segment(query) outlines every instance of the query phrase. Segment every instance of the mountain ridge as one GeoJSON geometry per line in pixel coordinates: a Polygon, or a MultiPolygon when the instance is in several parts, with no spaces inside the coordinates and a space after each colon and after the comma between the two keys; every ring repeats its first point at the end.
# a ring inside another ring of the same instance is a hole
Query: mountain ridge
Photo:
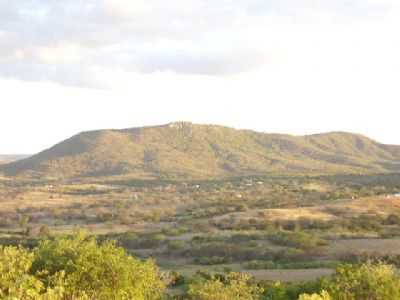
{"type": "Polygon", "coordinates": [[[217,125],[201,125],[188,122],[174,122],[163,125],[118,129],[110,129],[82,132],[52,147],[26,159],[0,166],[0,171],[6,175],[33,175],[63,178],[93,176],[131,175],[138,178],[168,178],[181,179],[212,178],[279,173],[335,174],[344,173],[380,173],[400,171],[400,146],[381,144],[362,135],[339,131],[301,136],[260,132],[244,129],[238,129],[217,125]]]}

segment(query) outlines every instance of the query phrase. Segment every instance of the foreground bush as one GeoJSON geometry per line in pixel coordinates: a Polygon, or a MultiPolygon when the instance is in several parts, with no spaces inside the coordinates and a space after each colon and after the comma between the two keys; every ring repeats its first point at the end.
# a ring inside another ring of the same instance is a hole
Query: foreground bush
{"type": "Polygon", "coordinates": [[[238,273],[231,273],[225,277],[227,278],[215,278],[202,282],[197,282],[190,285],[188,293],[189,299],[196,300],[253,300],[260,299],[263,289],[254,284],[249,283],[250,276],[238,273]]]}
{"type": "Polygon", "coordinates": [[[322,291],[321,294],[314,294],[310,295],[304,294],[300,296],[298,300],[331,300],[331,298],[329,294],[326,291],[322,291]]]}
{"type": "Polygon", "coordinates": [[[33,259],[33,254],[21,248],[9,247],[0,247],[0,299],[13,299],[11,298],[22,299],[34,299],[38,297],[39,293],[44,287],[42,283],[33,276],[29,274],[33,259]]]}
{"type": "Polygon", "coordinates": [[[396,272],[396,270],[393,266],[380,263],[374,264],[368,262],[362,265],[343,265],[338,267],[334,276],[330,279],[326,280],[324,286],[334,300],[389,300],[400,299],[400,279],[396,272]]]}
{"type": "MultiPolygon", "coordinates": [[[[84,233],[79,233],[74,237],[65,237],[44,241],[32,251],[19,247],[0,247],[0,299],[9,300],[160,300],[164,296],[164,285],[159,276],[159,272],[152,261],[143,262],[128,255],[122,248],[116,247],[113,242],[98,243],[94,238],[87,237],[84,233]]],[[[191,283],[187,287],[185,278],[175,274],[170,286],[185,286],[187,293],[178,299],[195,300],[396,300],[400,299],[400,278],[395,268],[389,264],[367,262],[361,265],[340,265],[332,277],[312,282],[298,284],[254,283],[249,275],[234,273],[215,275],[207,272],[203,272],[191,279],[191,283]]]]}
{"type": "Polygon", "coordinates": [[[0,247],[0,299],[19,300],[19,299],[30,300],[60,300],[64,299],[79,300],[88,300],[88,298],[84,292],[75,291],[74,296],[67,298],[65,291],[64,272],[57,273],[50,279],[53,284],[53,287],[47,287],[37,278],[30,273],[33,261],[34,261],[34,254],[22,248],[10,247],[0,247]]]}
{"type": "Polygon", "coordinates": [[[76,237],[70,238],[66,237],[43,241],[32,253],[22,248],[8,247],[0,248],[0,299],[30,299],[34,300],[43,299],[51,300],[56,299],[94,299],[98,300],[107,299],[122,299],[153,300],[160,299],[163,293],[164,287],[158,275],[158,270],[152,261],[142,262],[130,256],[121,248],[116,247],[111,241],[99,245],[94,238],[88,238],[84,233],[79,233],[76,237]]]}

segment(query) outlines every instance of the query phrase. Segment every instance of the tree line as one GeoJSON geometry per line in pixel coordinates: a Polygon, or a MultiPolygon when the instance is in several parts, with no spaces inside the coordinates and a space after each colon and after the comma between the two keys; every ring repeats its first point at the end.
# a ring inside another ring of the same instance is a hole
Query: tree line
{"type": "Polygon", "coordinates": [[[84,232],[78,232],[74,235],[58,237],[41,241],[38,246],[32,249],[12,246],[0,247],[0,299],[15,300],[129,300],[163,300],[170,299],[193,300],[395,300],[400,299],[400,278],[394,266],[378,262],[368,262],[361,264],[349,264],[339,265],[331,277],[300,284],[285,284],[255,281],[251,276],[239,273],[212,274],[204,273],[188,278],[161,272],[153,260],[140,260],[130,255],[122,248],[111,241],[98,242],[94,237],[90,237],[84,232]]]}

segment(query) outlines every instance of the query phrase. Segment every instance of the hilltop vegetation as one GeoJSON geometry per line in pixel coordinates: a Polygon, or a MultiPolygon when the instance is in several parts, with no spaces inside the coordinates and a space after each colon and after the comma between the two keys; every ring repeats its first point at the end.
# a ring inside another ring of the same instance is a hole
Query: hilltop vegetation
{"type": "Polygon", "coordinates": [[[81,133],[49,149],[29,158],[0,167],[0,171],[8,175],[32,175],[44,177],[68,178],[87,176],[127,175],[133,178],[152,179],[205,179],[254,175],[277,174],[317,174],[374,173],[392,172],[400,170],[400,147],[380,144],[360,135],[345,133],[333,133],[305,136],[294,136],[274,134],[268,134],[211,125],[198,125],[180,122],[161,126],[147,127],[122,130],[106,130],[81,133]]]}

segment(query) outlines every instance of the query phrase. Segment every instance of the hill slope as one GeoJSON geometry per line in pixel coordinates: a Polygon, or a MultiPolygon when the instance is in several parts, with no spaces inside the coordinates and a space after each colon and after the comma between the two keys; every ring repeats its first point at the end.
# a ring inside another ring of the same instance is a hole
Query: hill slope
{"type": "Polygon", "coordinates": [[[58,177],[101,176],[128,174],[138,178],[205,178],[277,173],[320,173],[324,174],[343,173],[373,173],[395,171],[400,171],[400,146],[383,145],[360,135],[339,132],[305,136],[296,136],[260,133],[247,130],[239,130],[215,125],[197,125],[189,123],[178,122],[160,126],[148,127],[119,130],[104,130],[81,133],[49,149],[29,158],[1,166],[0,171],[8,175],[35,174],[58,177]]]}

